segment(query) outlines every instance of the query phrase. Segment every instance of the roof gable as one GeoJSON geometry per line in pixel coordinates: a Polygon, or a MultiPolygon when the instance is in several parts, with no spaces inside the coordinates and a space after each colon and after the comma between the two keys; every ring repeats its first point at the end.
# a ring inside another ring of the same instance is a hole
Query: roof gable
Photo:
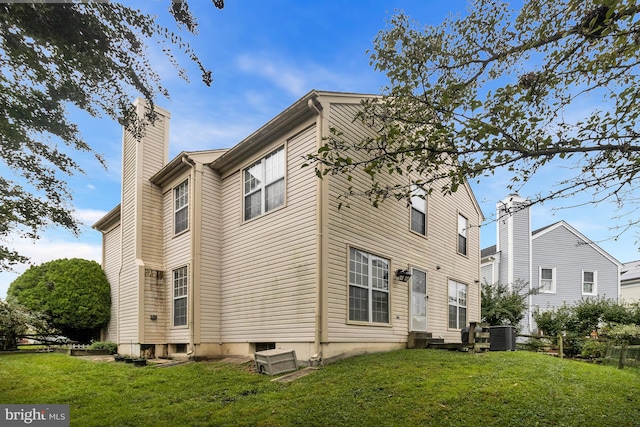
{"type": "Polygon", "coordinates": [[[481,258],[484,258],[489,256],[494,255],[497,253],[497,245],[493,245],[491,246],[490,246],[481,250],[481,258]]]}
{"type": "Polygon", "coordinates": [[[551,233],[559,228],[564,228],[573,234],[579,239],[599,253],[610,261],[615,264],[620,268],[622,268],[622,264],[612,256],[605,251],[599,246],[585,236],[573,227],[563,220],[555,223],[538,229],[532,232],[532,240],[545,235],[551,233]]]}
{"type": "Polygon", "coordinates": [[[311,90],[283,111],[261,127],[238,143],[208,166],[219,171],[224,175],[229,173],[241,163],[272,142],[274,138],[301,124],[305,121],[315,117],[322,101],[334,102],[338,100],[348,102],[359,103],[362,99],[378,97],[379,95],[311,90]]]}

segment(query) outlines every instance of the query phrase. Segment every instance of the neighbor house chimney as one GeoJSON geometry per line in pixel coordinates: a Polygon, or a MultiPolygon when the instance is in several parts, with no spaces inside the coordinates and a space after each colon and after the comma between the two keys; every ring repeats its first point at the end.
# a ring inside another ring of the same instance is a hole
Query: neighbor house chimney
{"type": "Polygon", "coordinates": [[[516,194],[512,194],[503,200],[497,203],[497,229],[496,250],[501,253],[500,272],[500,277],[503,283],[510,286],[519,279],[531,284],[531,239],[530,202],[516,194]]]}

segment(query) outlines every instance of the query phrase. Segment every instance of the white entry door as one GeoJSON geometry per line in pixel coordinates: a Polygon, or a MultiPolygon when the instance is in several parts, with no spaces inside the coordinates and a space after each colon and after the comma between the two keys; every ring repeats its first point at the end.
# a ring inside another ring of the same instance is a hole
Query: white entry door
{"type": "Polygon", "coordinates": [[[411,272],[410,301],[410,330],[418,332],[427,332],[427,308],[428,304],[427,287],[427,273],[423,271],[413,268],[411,272]]]}

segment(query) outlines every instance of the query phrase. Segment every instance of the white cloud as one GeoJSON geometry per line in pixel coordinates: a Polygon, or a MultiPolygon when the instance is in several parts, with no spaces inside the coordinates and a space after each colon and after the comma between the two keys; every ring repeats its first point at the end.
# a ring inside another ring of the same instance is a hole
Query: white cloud
{"type": "Polygon", "coordinates": [[[278,87],[295,96],[301,96],[309,90],[309,85],[307,81],[308,72],[300,69],[297,69],[283,61],[275,61],[256,55],[242,54],[237,59],[237,64],[241,71],[251,74],[255,74],[264,78],[270,81],[278,87]]]}
{"type": "Polygon", "coordinates": [[[355,70],[345,65],[342,73],[337,73],[326,67],[316,62],[304,61],[298,58],[293,59],[279,58],[275,55],[267,55],[266,53],[254,54],[240,54],[236,59],[236,64],[241,72],[256,75],[263,78],[288,94],[299,97],[313,89],[324,90],[346,91],[353,92],[363,90],[363,85],[370,88],[372,75],[368,74],[364,75],[359,70],[355,70]]]}
{"type": "Polygon", "coordinates": [[[235,145],[256,129],[250,119],[242,123],[231,123],[222,119],[213,124],[210,119],[203,118],[200,120],[178,120],[172,121],[170,150],[174,155],[182,151],[192,151],[222,148],[229,148],[235,145]]]}
{"type": "Polygon", "coordinates": [[[101,218],[109,212],[103,210],[89,209],[76,209],[73,213],[74,217],[87,226],[91,226],[101,218]]]}

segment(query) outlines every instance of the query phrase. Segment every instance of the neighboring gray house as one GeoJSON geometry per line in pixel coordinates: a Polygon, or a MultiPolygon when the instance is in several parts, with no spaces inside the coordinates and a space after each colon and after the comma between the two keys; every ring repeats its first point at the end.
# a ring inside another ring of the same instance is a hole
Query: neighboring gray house
{"type": "Polygon", "coordinates": [[[640,303],[640,260],[624,263],[621,273],[620,280],[620,301],[626,303],[640,303]]]}
{"type": "Polygon", "coordinates": [[[497,204],[497,244],[481,250],[481,274],[482,282],[512,284],[519,280],[529,283],[529,287],[538,287],[541,292],[529,298],[529,310],[523,322],[523,331],[533,332],[537,329],[531,315],[536,310],[547,310],[567,304],[573,304],[586,297],[603,297],[619,301],[620,293],[620,272],[622,264],[566,222],[560,221],[531,232],[530,203],[515,193],[497,204]]]}

